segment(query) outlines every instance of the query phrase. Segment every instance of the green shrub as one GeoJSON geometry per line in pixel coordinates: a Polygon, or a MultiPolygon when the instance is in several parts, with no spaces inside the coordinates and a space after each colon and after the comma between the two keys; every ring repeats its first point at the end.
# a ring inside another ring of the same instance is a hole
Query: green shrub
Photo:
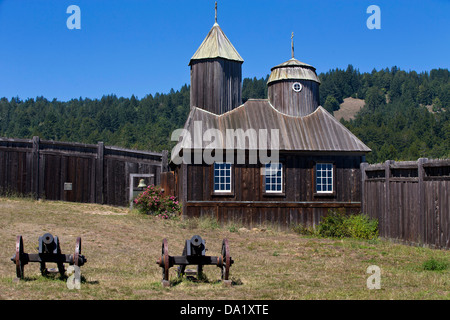
{"type": "Polygon", "coordinates": [[[351,215],[344,220],[344,224],[350,237],[354,238],[363,239],[374,239],[378,237],[378,221],[375,219],[370,219],[367,215],[363,214],[357,215],[351,215]]]}
{"type": "Polygon", "coordinates": [[[423,264],[423,269],[429,271],[442,271],[447,269],[448,267],[448,262],[436,260],[434,258],[430,258],[432,259],[426,260],[423,264]]]}
{"type": "Polygon", "coordinates": [[[341,238],[348,237],[360,239],[373,239],[378,237],[378,221],[370,218],[364,214],[346,216],[345,211],[339,210],[329,210],[328,215],[323,217],[320,223],[317,227],[317,234],[323,237],[328,237],[341,238]]]}

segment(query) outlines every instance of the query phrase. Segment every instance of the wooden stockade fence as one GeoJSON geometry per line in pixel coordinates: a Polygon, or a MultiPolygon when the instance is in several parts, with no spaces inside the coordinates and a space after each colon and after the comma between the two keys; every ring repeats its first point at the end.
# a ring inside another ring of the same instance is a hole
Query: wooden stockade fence
{"type": "Polygon", "coordinates": [[[129,202],[130,179],[137,179],[131,183],[137,186],[139,174],[152,178],[146,178],[146,184],[159,184],[161,172],[167,171],[167,151],[160,153],[125,149],[111,146],[105,146],[102,141],[97,144],[88,144],[46,141],[42,140],[38,137],[33,137],[33,140],[0,138],[0,194],[6,194],[29,195],[50,200],[58,200],[126,206],[129,202]]]}
{"type": "Polygon", "coordinates": [[[381,237],[398,240],[405,243],[440,248],[450,249],[450,160],[429,160],[421,157],[417,162],[413,161],[400,162],[390,161],[380,164],[369,165],[365,163],[361,163],[362,183],[362,211],[371,217],[379,219],[379,231],[381,237]]]}

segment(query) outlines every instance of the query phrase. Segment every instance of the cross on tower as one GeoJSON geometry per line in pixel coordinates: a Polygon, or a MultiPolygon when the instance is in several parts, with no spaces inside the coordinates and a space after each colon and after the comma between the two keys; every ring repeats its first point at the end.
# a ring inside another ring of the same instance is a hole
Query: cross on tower
{"type": "Polygon", "coordinates": [[[294,36],[294,32],[292,32],[291,37],[291,49],[292,59],[294,59],[294,39],[293,41],[294,36]]]}
{"type": "Polygon", "coordinates": [[[215,3],[215,23],[217,23],[217,0],[215,3]]]}

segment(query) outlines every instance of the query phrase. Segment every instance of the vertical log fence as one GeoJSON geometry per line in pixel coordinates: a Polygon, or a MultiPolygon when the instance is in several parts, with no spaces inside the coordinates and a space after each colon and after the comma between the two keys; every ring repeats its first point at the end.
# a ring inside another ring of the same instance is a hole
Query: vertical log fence
{"type": "Polygon", "coordinates": [[[422,158],[417,161],[411,161],[397,162],[389,160],[384,163],[371,165],[365,163],[361,163],[362,185],[362,211],[371,217],[378,219],[380,236],[386,238],[398,240],[404,243],[440,248],[450,249],[450,160],[431,160],[422,158]]]}
{"type": "Polygon", "coordinates": [[[127,206],[129,202],[130,177],[139,178],[139,173],[146,177],[152,177],[147,183],[159,184],[162,171],[167,170],[167,150],[160,153],[127,149],[104,145],[103,141],[96,144],[88,144],[61,142],[40,140],[36,135],[32,140],[0,138],[0,194],[30,195],[38,199],[58,200],[127,206]]]}

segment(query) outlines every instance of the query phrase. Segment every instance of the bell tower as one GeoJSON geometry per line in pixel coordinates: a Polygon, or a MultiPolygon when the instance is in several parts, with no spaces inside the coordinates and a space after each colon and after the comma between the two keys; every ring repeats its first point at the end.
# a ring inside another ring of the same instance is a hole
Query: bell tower
{"type": "Polygon", "coordinates": [[[197,107],[211,112],[215,114],[222,114],[240,106],[242,102],[242,65],[244,61],[222,30],[217,22],[217,1],[215,4],[215,23],[202,43],[189,62],[191,73],[190,102],[191,107],[197,107]]]}
{"type": "Polygon", "coordinates": [[[268,98],[273,107],[283,113],[293,116],[305,116],[315,111],[319,105],[319,89],[320,81],[315,71],[316,69],[312,66],[295,59],[294,54],[294,35],[292,32],[291,37],[291,59],[283,63],[272,68],[268,81],[268,98]]]}

